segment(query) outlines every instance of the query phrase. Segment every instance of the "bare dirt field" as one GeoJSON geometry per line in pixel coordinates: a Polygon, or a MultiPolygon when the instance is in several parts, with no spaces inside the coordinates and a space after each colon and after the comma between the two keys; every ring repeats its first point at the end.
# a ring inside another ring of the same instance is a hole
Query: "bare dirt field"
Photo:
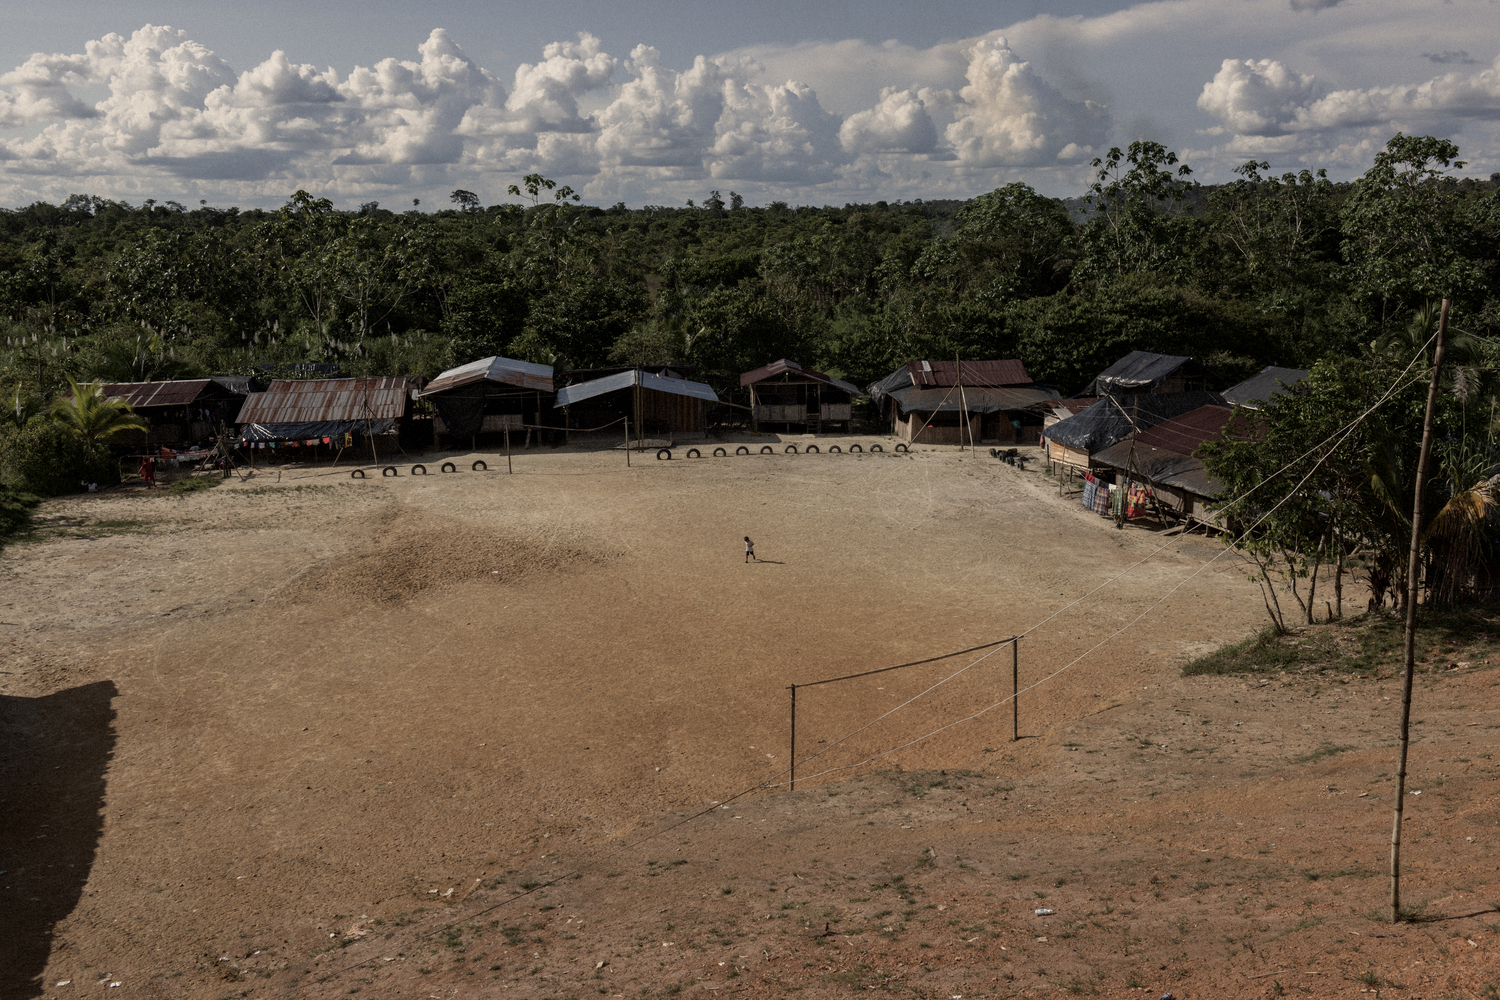
{"type": "Polygon", "coordinates": [[[657,461],[616,451],[546,450],[518,453],[515,470],[442,474],[351,480],[345,469],[272,470],[189,495],[129,488],[46,503],[34,534],[0,550],[0,997],[164,998],[842,996],[1495,997],[1500,984],[1500,819],[1495,766],[1497,665],[1430,663],[1418,686],[1407,816],[1405,897],[1421,919],[1392,926],[1385,916],[1398,679],[1285,674],[1269,679],[1181,677],[1183,662],[1261,625],[1259,592],[1216,543],[1114,525],[1057,496],[1054,480],[948,447],[914,452],[657,461]],[[1021,633],[1019,741],[1011,742],[1010,649],[1004,646],[798,693],[798,787],[788,790],[788,686],[932,656],[1021,633]],[[762,562],[742,561],[748,533],[762,562]]]}

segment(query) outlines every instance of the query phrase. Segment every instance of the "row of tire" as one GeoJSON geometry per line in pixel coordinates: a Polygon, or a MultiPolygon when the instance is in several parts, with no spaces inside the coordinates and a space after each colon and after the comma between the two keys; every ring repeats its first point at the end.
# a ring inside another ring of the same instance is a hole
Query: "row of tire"
{"type": "MultiPolygon", "coordinates": [[[[670,448],[660,448],[656,454],[657,460],[671,460],[673,456],[670,448]]],[[[741,445],[735,449],[735,456],[746,456],[752,454],[749,446],[741,445]]],[[[728,457],[728,450],[723,446],[713,449],[713,457],[728,457]]],[[[690,448],[686,453],[686,458],[701,458],[702,454],[699,448],[690,448]]],[[[822,451],[817,444],[809,444],[803,453],[810,454],[818,454],[822,451]]],[[[785,454],[800,454],[797,444],[788,444],[784,450],[785,454]]],[[[765,455],[776,454],[772,445],[763,445],[758,454],[765,455]]],[[[849,453],[863,453],[864,447],[856,443],[850,445],[848,449],[849,453]]],[[[828,447],[829,454],[841,454],[844,450],[837,444],[828,447]]],[[[909,451],[908,446],[904,443],[897,443],[893,450],[899,453],[909,451]]],[[[880,444],[872,444],[869,449],[873,454],[885,451],[880,444]]]]}
{"type": "MultiPolygon", "coordinates": [[[[395,477],[400,475],[399,469],[395,466],[386,466],[381,469],[382,477],[395,477]]],[[[441,473],[455,473],[459,471],[454,462],[443,462],[440,468],[441,473]]],[[[427,466],[420,464],[412,465],[410,474],[415,476],[428,474],[427,466]]],[[[488,467],[486,462],[477,459],[471,466],[472,471],[486,471],[488,467]]],[[[363,479],[367,478],[364,469],[355,469],[351,471],[351,478],[363,479]]]]}

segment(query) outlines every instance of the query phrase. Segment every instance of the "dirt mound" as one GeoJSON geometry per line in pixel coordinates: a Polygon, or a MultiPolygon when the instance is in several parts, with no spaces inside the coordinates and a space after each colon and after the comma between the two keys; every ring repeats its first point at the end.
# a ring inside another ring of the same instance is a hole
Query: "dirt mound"
{"type": "Polygon", "coordinates": [[[509,583],[537,574],[571,570],[604,562],[610,555],[582,536],[552,529],[524,531],[511,527],[486,528],[459,521],[436,519],[401,506],[370,519],[360,533],[370,541],[352,552],[328,560],[311,568],[288,587],[284,594],[296,598],[333,596],[344,600],[389,603],[404,602],[429,589],[474,580],[509,583]]]}

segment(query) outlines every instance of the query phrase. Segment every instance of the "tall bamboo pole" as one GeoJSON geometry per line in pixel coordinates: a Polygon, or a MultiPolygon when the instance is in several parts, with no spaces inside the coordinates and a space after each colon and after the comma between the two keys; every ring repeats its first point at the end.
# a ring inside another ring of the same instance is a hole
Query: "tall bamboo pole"
{"type": "Polygon", "coordinates": [[[1393,923],[1400,922],[1400,853],[1409,744],[1409,728],[1414,674],[1416,623],[1420,570],[1420,536],[1423,508],[1423,495],[1431,447],[1435,406],[1444,354],[1450,300],[1445,298],[1442,302],[1418,464],[1415,480],[1412,527],[1407,573],[1407,601],[1405,626],[1403,694],[1400,724],[1398,773],[1396,779],[1391,847],[1391,918],[1393,923]]]}

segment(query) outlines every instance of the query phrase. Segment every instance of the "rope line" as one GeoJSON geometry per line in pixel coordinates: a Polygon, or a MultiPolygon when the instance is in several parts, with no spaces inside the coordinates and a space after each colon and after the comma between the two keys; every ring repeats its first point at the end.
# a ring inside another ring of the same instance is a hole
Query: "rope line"
{"type": "Polygon", "coordinates": [[[1007,644],[1012,641],[1013,637],[971,647],[950,653],[909,662],[821,680],[788,686],[798,688],[809,687],[867,676],[907,667],[929,663],[998,645],[1007,644]]]}

